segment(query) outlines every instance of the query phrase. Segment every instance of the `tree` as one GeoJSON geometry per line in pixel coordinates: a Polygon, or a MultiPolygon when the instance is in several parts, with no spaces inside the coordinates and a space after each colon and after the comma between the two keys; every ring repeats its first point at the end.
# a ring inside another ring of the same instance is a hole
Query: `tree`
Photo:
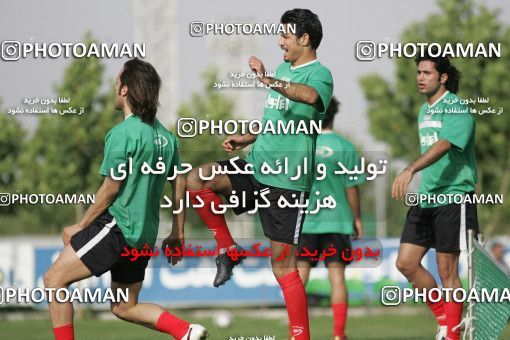
{"type": "MultiPolygon", "coordinates": [[[[399,57],[395,60],[396,70],[396,83],[391,84],[378,75],[374,74],[362,77],[361,84],[367,100],[371,131],[375,137],[389,144],[392,157],[411,160],[419,156],[419,146],[416,124],[418,111],[423,102],[423,98],[416,89],[416,70],[414,60],[399,57]]],[[[498,19],[496,10],[490,10],[469,0],[439,0],[440,13],[432,15],[423,21],[411,25],[402,33],[401,42],[435,42],[443,45],[447,43],[479,43],[500,42],[502,47],[510,44],[510,27],[505,27],[498,19]]],[[[509,145],[510,127],[510,114],[504,113],[500,115],[482,116],[476,115],[476,142],[479,180],[477,191],[481,193],[503,194],[508,197],[510,190],[510,149],[509,145]]],[[[458,58],[451,61],[463,73],[459,95],[464,98],[490,97],[490,107],[510,108],[510,83],[508,79],[508,70],[510,66],[510,50],[501,48],[501,58],[458,58]]],[[[480,223],[485,233],[503,232],[502,227],[510,230],[510,203],[507,199],[503,205],[485,206],[479,210],[480,223]]],[[[479,104],[472,107],[479,111],[488,105],[479,104]]]]}
{"type": "MultiPolygon", "coordinates": [[[[103,153],[104,139],[108,130],[121,120],[121,116],[115,112],[113,89],[106,94],[100,92],[104,67],[98,58],[80,58],[72,61],[66,70],[63,82],[55,89],[59,97],[70,97],[70,104],[60,103],[54,107],[59,110],[64,110],[70,106],[77,109],[84,107],[84,114],[46,115],[41,117],[35,134],[28,144],[22,158],[23,181],[19,183],[23,192],[75,194],[95,193],[102,180],[98,172],[103,153]]],[[[64,224],[73,222],[72,215],[76,221],[82,216],[84,207],[78,204],[74,207],[49,205],[34,207],[32,216],[28,217],[30,223],[44,224],[44,229],[51,225],[53,231],[64,224]]],[[[86,40],[89,45],[93,41],[88,34],[86,40]]]]}
{"type": "MultiPolygon", "coordinates": [[[[179,118],[193,118],[197,120],[215,121],[232,119],[233,101],[224,95],[220,94],[213,86],[218,80],[218,73],[216,69],[210,68],[203,73],[203,77],[205,81],[204,86],[203,95],[196,92],[192,94],[191,102],[182,104],[178,110],[178,114],[179,118]]],[[[205,133],[207,134],[198,134],[192,138],[180,138],[180,150],[182,161],[190,163],[195,167],[207,163],[220,160],[226,158],[226,154],[220,146],[225,137],[217,134],[205,133]]]]}
{"type": "MultiPolygon", "coordinates": [[[[19,179],[19,168],[17,167],[19,156],[24,145],[24,141],[26,133],[17,120],[15,116],[10,116],[6,114],[0,114],[0,126],[2,126],[2,134],[0,134],[0,193],[14,193],[16,187],[16,183],[19,179]]],[[[13,205],[0,207],[1,215],[13,214],[15,210],[13,205]]]]}

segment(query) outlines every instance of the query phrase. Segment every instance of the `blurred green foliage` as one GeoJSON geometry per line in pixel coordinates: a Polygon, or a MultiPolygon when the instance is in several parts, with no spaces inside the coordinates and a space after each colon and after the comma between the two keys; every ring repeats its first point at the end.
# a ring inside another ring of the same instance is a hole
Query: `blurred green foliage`
{"type": "MultiPolygon", "coordinates": [[[[114,106],[113,85],[107,86],[109,90],[105,93],[101,91],[104,66],[98,58],[79,58],[71,61],[65,72],[64,79],[56,88],[56,96],[60,98],[70,98],[70,103],[57,103],[54,107],[60,111],[71,107],[77,109],[84,108],[84,114],[47,114],[39,116],[39,123],[34,135],[25,140],[21,140],[24,135],[15,118],[1,115],[0,120],[4,129],[0,142],[0,152],[5,154],[0,162],[0,166],[5,168],[5,176],[1,176],[2,192],[70,194],[95,193],[103,180],[98,171],[102,159],[105,135],[117,122],[121,121],[121,115],[115,112],[114,106]]],[[[73,223],[82,216],[85,207],[78,205],[17,205],[9,211],[1,209],[0,233],[58,233],[64,225],[73,223]]],[[[89,33],[86,38],[88,45],[93,41],[89,33]]]]}
{"type": "MultiPolygon", "coordinates": [[[[503,194],[508,198],[510,191],[510,100],[510,82],[508,78],[510,66],[510,50],[505,47],[510,45],[510,26],[503,24],[498,18],[498,11],[489,9],[470,0],[442,0],[438,2],[441,12],[431,15],[421,22],[414,23],[404,30],[400,38],[401,43],[416,42],[434,42],[443,45],[447,43],[477,44],[501,43],[501,58],[457,58],[451,61],[462,73],[459,96],[465,98],[489,97],[489,104],[475,104],[473,107],[480,111],[488,106],[495,108],[497,113],[502,106],[505,112],[499,115],[476,115],[476,144],[479,179],[477,193],[503,194]]],[[[376,138],[388,144],[393,159],[413,160],[419,156],[419,147],[417,123],[418,110],[424,101],[424,97],[418,93],[416,82],[416,66],[413,59],[403,58],[395,58],[395,82],[391,83],[376,74],[365,75],[360,80],[368,105],[368,113],[370,120],[370,131],[376,138]]],[[[488,235],[510,233],[510,201],[506,199],[503,205],[485,205],[478,208],[481,231],[488,235]]],[[[398,233],[402,225],[402,219],[390,213],[388,220],[388,225],[392,234],[398,233]]],[[[401,203],[392,200],[389,205],[389,212],[400,210],[401,203]]]]}

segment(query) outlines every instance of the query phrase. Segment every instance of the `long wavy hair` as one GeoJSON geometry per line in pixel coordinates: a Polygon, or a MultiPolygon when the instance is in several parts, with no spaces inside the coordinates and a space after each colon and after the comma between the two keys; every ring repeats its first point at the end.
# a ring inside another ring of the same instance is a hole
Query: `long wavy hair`
{"type": "Polygon", "coordinates": [[[124,68],[120,76],[121,87],[125,85],[128,87],[127,100],[131,107],[133,114],[140,117],[142,121],[148,124],[153,124],[159,103],[158,98],[161,85],[161,80],[156,70],[150,63],[135,58],[128,61],[124,64],[124,68]]]}

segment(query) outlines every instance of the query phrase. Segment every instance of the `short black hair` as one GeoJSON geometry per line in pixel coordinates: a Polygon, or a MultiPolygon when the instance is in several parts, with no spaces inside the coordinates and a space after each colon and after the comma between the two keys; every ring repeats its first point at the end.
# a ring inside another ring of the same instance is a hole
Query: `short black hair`
{"type": "Polygon", "coordinates": [[[461,77],[461,73],[452,65],[447,57],[440,57],[442,56],[434,57],[427,54],[423,54],[425,55],[416,57],[415,61],[417,66],[421,61],[430,61],[434,63],[435,68],[439,73],[441,75],[445,73],[449,76],[445,84],[446,89],[450,92],[456,94],[458,91],[461,77]]]}
{"type": "Polygon", "coordinates": [[[310,10],[306,9],[295,8],[291,10],[286,11],[282,16],[280,20],[282,24],[291,24],[295,25],[295,33],[298,38],[300,38],[306,33],[309,35],[312,49],[317,49],[319,46],[323,36],[321,23],[317,15],[310,10]]]}
{"type": "Polygon", "coordinates": [[[131,107],[133,114],[140,117],[144,123],[153,124],[159,103],[158,98],[161,85],[161,80],[156,70],[150,63],[135,58],[128,61],[124,64],[124,68],[119,77],[121,86],[127,85],[128,89],[127,100],[131,107]]]}
{"type": "Polygon", "coordinates": [[[340,102],[333,96],[331,99],[330,103],[327,110],[326,111],[325,116],[322,122],[322,127],[325,128],[332,128],[335,116],[339,111],[340,106],[340,102]]]}

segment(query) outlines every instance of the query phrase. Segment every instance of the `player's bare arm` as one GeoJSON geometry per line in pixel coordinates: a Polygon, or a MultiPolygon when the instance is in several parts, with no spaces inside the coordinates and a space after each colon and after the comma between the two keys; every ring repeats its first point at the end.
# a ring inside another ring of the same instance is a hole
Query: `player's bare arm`
{"type": "MultiPolygon", "coordinates": [[[[174,249],[177,247],[181,247],[184,243],[184,226],[186,209],[181,209],[181,206],[177,206],[177,208],[182,210],[177,214],[173,214],[172,228],[171,232],[169,236],[163,240],[162,245],[162,249],[168,246],[170,249],[174,249]]],[[[181,204],[180,205],[184,204],[185,195],[186,187],[186,179],[184,175],[179,175],[171,182],[172,190],[172,200],[175,205],[181,204]]],[[[182,254],[181,257],[171,256],[167,258],[168,262],[175,266],[182,258],[182,254]]]]}
{"type": "Polygon", "coordinates": [[[412,162],[395,178],[392,188],[392,198],[401,199],[407,191],[407,188],[415,173],[429,166],[438,160],[452,148],[451,143],[446,140],[442,139],[433,144],[426,152],[417,159],[412,162]]]}
{"type": "Polygon", "coordinates": [[[304,84],[295,83],[282,81],[265,75],[266,70],[261,60],[253,56],[249,60],[250,69],[258,75],[258,80],[291,100],[300,102],[314,106],[320,103],[320,97],[314,88],[304,84]]]}
{"type": "Polygon", "coordinates": [[[103,183],[95,195],[95,202],[88,209],[81,220],[75,224],[64,228],[62,235],[64,245],[69,244],[72,236],[85,228],[89,225],[102,213],[111,205],[118,193],[122,184],[122,181],[113,180],[111,177],[105,177],[103,183]]]}
{"type": "Polygon", "coordinates": [[[346,194],[349,206],[354,218],[353,222],[354,224],[355,238],[359,238],[363,237],[363,233],[361,219],[361,212],[360,205],[359,190],[357,185],[352,187],[346,188],[346,194]]]}
{"type": "Polygon", "coordinates": [[[242,135],[233,135],[224,140],[222,144],[223,149],[227,152],[230,153],[234,151],[240,150],[253,143],[254,143],[257,138],[257,135],[251,134],[246,134],[242,135]]]}

